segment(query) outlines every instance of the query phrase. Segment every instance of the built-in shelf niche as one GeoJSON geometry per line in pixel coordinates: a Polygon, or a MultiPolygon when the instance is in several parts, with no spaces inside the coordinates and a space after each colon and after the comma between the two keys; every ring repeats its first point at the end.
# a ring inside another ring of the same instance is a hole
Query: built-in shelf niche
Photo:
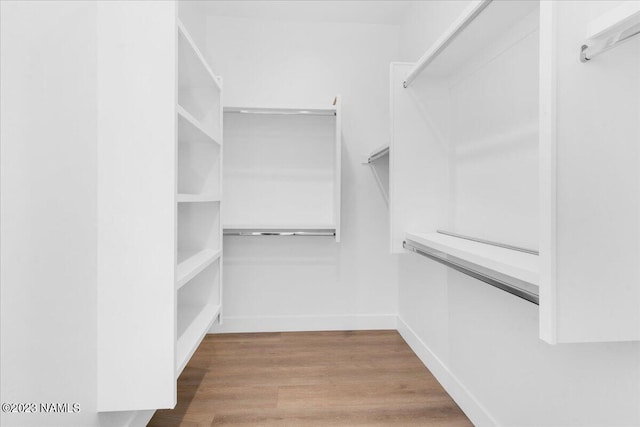
{"type": "Polygon", "coordinates": [[[221,178],[221,144],[203,135],[192,127],[190,123],[179,114],[178,119],[178,194],[185,195],[199,196],[202,198],[219,199],[221,192],[220,184],[221,178]]]}
{"type": "Polygon", "coordinates": [[[225,129],[224,192],[226,196],[223,212],[224,229],[292,229],[307,230],[317,228],[334,230],[339,241],[340,207],[340,111],[339,105],[322,107],[225,107],[225,129]]]}
{"type": "Polygon", "coordinates": [[[178,203],[178,252],[189,251],[195,251],[207,249],[217,250],[221,249],[220,230],[220,202],[205,202],[201,203],[178,203]]]}

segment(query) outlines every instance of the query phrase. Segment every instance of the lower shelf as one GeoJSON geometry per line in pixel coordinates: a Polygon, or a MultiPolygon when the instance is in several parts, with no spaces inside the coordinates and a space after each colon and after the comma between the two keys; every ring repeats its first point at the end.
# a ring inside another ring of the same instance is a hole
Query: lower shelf
{"type": "Polygon", "coordinates": [[[179,251],[178,254],[177,278],[176,285],[178,289],[183,286],[189,281],[213,262],[221,256],[221,250],[205,249],[200,251],[179,251]]]}
{"type": "Polygon", "coordinates": [[[528,253],[487,244],[439,233],[406,233],[405,248],[443,264],[529,301],[537,304],[539,300],[538,277],[538,256],[528,253]]]}
{"type": "Polygon", "coordinates": [[[179,376],[219,314],[221,309],[220,305],[209,304],[200,306],[190,305],[182,305],[178,306],[178,336],[176,352],[176,377],[179,376]]]}
{"type": "Polygon", "coordinates": [[[206,194],[198,194],[182,193],[178,193],[175,200],[179,203],[185,203],[192,202],[196,203],[200,202],[201,203],[220,202],[220,198],[218,195],[206,194]]]}

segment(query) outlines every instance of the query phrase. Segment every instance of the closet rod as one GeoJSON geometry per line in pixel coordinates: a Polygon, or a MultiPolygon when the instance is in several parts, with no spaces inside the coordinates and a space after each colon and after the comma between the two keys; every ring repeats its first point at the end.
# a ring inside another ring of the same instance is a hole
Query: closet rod
{"type": "Polygon", "coordinates": [[[443,35],[418,61],[408,75],[403,83],[403,87],[407,88],[415,79],[437,56],[443,52],[464,29],[493,1],[491,0],[476,0],[469,6],[450,28],[448,32],[443,35]]]}
{"type": "Polygon", "coordinates": [[[390,153],[390,148],[388,145],[377,150],[371,154],[368,158],[367,162],[370,163],[390,153]]]}
{"type": "Polygon", "coordinates": [[[501,275],[496,278],[497,274],[491,275],[483,271],[483,268],[467,261],[443,254],[418,243],[408,240],[403,242],[403,248],[428,258],[444,265],[469,276],[537,305],[539,304],[539,295],[525,289],[526,283],[514,278],[501,275]]]}
{"type": "Polygon", "coordinates": [[[640,27],[636,27],[625,32],[620,33],[617,38],[610,42],[602,46],[590,46],[586,44],[581,46],[580,59],[581,62],[585,63],[589,61],[595,57],[611,49],[618,46],[622,43],[629,40],[635,36],[640,35],[640,27]]]}
{"type": "Polygon", "coordinates": [[[535,250],[520,247],[501,243],[483,239],[460,234],[455,233],[443,230],[436,230],[437,234],[438,233],[476,242],[490,245],[507,249],[526,253],[534,255],[539,255],[539,252],[535,250]]]}
{"type": "Polygon", "coordinates": [[[226,236],[293,236],[316,237],[335,237],[335,230],[281,230],[277,229],[257,230],[259,229],[251,230],[225,229],[223,233],[226,236]]]}

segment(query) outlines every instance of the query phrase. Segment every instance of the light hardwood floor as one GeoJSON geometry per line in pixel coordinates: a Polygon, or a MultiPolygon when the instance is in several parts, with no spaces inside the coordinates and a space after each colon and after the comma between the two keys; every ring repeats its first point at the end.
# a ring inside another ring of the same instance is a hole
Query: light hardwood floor
{"type": "Polygon", "coordinates": [[[396,331],[350,331],[346,332],[317,332],[207,335],[178,381],[178,402],[175,409],[157,411],[149,425],[154,427],[241,426],[472,426],[469,420],[412,351],[396,331]]]}

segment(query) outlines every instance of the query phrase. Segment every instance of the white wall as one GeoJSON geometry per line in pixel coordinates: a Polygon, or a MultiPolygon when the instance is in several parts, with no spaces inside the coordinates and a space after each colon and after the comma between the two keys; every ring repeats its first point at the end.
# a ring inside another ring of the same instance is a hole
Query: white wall
{"type": "Polygon", "coordinates": [[[0,223],[1,339],[1,403],[43,403],[78,404],[79,413],[44,413],[36,406],[37,413],[1,413],[2,426],[46,426],[57,427],[123,426],[140,414],[150,417],[150,413],[123,412],[98,414],[96,410],[97,380],[97,151],[98,85],[97,54],[97,2],[26,1],[1,1],[0,6],[0,59],[1,219],[0,223]]]}
{"type": "Polygon", "coordinates": [[[335,94],[341,94],[343,103],[342,214],[342,241],[338,245],[331,238],[226,237],[224,243],[224,330],[259,330],[361,328],[395,328],[395,315],[397,311],[396,259],[388,255],[388,219],[387,208],[370,169],[360,164],[369,152],[388,140],[388,66],[397,56],[398,26],[389,25],[284,21],[208,16],[206,55],[216,73],[224,78],[225,105],[330,105],[335,94]]]}
{"type": "MultiPolygon", "coordinates": [[[[399,297],[400,331],[472,419],[477,424],[512,426],[640,426],[640,343],[577,344],[550,346],[538,339],[538,307],[419,256],[409,254],[399,257],[399,297]]],[[[466,6],[466,2],[434,2],[416,2],[411,7],[401,31],[402,60],[415,61],[466,6]]]]}
{"type": "Polygon", "coordinates": [[[206,44],[207,22],[206,16],[207,10],[207,2],[199,0],[177,0],[178,10],[178,17],[188,30],[195,43],[200,50],[203,52],[206,44]]]}
{"type": "Polygon", "coordinates": [[[80,412],[76,414],[2,414],[2,425],[88,425],[95,420],[96,332],[96,60],[96,8],[94,3],[22,2],[3,2],[1,6],[1,99],[2,219],[1,223],[2,339],[2,402],[43,402],[80,403],[80,412]]]}

